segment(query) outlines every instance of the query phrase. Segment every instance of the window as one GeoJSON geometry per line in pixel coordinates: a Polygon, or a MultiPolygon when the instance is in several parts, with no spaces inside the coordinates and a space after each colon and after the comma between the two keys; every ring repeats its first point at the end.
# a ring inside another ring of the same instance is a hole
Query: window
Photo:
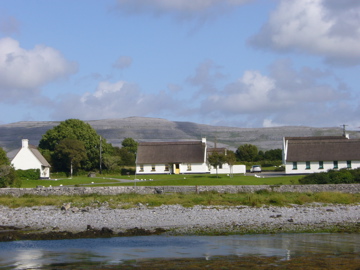
{"type": "Polygon", "coordinates": [[[351,161],[349,161],[351,160],[347,161],[347,168],[350,169],[351,169],[351,161]]]}
{"type": "Polygon", "coordinates": [[[169,171],[169,164],[165,164],[165,168],[164,171],[169,171]]]}
{"type": "Polygon", "coordinates": [[[223,168],[223,164],[219,164],[219,169],[222,169],[223,168]]]}
{"type": "Polygon", "coordinates": [[[293,170],[297,170],[297,162],[293,162],[293,170]]]}
{"type": "Polygon", "coordinates": [[[333,161],[333,167],[334,169],[338,169],[338,161],[333,161]]]}
{"type": "Polygon", "coordinates": [[[191,171],[192,170],[190,162],[188,165],[187,163],[187,171],[191,171]]]}
{"type": "Polygon", "coordinates": [[[140,170],[138,171],[143,172],[144,172],[144,165],[142,163],[140,166],[140,170]]]}
{"type": "Polygon", "coordinates": [[[152,169],[151,170],[152,172],[156,171],[156,169],[155,164],[152,164],[152,169]]]}
{"type": "Polygon", "coordinates": [[[306,168],[308,171],[311,167],[310,166],[310,161],[306,161],[306,168]]]}
{"type": "Polygon", "coordinates": [[[324,166],[323,161],[319,161],[319,169],[323,169],[324,168],[323,164],[324,166]]]}

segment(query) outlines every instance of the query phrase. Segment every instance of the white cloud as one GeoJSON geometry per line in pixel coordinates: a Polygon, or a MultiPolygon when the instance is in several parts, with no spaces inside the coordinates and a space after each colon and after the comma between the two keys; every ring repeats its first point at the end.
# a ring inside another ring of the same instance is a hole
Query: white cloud
{"type": "Polygon", "coordinates": [[[111,118],[116,118],[132,116],[158,116],[162,114],[171,115],[172,112],[176,113],[177,109],[176,103],[172,98],[171,94],[161,91],[155,94],[146,94],[140,91],[137,85],[122,81],[113,82],[104,81],[99,83],[94,93],[88,92],[82,95],[68,95],[60,97],[58,102],[54,105],[54,111],[52,115],[55,119],[78,118],[87,120],[111,118]]]}
{"type": "Polygon", "coordinates": [[[33,50],[27,50],[20,47],[19,42],[11,38],[2,38],[0,41],[0,95],[2,99],[27,98],[24,94],[27,93],[27,94],[39,92],[39,88],[45,84],[75,72],[77,68],[75,64],[67,61],[61,54],[60,52],[50,47],[47,47],[43,45],[37,45],[33,50]]]}
{"type": "Polygon", "coordinates": [[[216,16],[225,11],[241,5],[252,0],[183,0],[117,0],[117,8],[121,11],[132,14],[143,13],[150,13],[156,16],[166,14],[174,15],[176,17],[180,19],[206,18],[216,16]]]}
{"type": "Polygon", "coordinates": [[[233,123],[243,121],[242,124],[246,126],[303,125],[307,125],[322,126],[327,125],[332,126],[337,125],[337,121],[350,121],[356,115],[352,105],[352,97],[343,85],[338,83],[332,74],[318,70],[309,68],[304,68],[300,70],[294,69],[289,61],[279,61],[271,66],[269,75],[262,74],[258,71],[247,71],[235,82],[229,84],[215,94],[211,94],[203,101],[200,112],[215,120],[233,123]],[[329,83],[323,83],[325,77],[329,83]]]}
{"type": "Polygon", "coordinates": [[[337,5],[334,0],[281,0],[279,6],[271,15],[268,21],[262,28],[260,32],[250,40],[250,43],[258,47],[272,49],[280,51],[294,51],[303,52],[323,57],[329,63],[347,65],[360,65],[360,5],[354,3],[360,1],[346,1],[345,5],[337,5]]]}

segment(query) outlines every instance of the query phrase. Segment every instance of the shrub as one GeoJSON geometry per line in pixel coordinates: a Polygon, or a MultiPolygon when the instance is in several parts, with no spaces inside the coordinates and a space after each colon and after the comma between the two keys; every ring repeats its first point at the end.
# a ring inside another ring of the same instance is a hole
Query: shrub
{"type": "Polygon", "coordinates": [[[16,174],[17,178],[18,178],[22,180],[38,180],[40,177],[40,169],[29,169],[27,170],[16,170],[16,174]]]}
{"type": "Polygon", "coordinates": [[[332,184],[351,183],[360,182],[360,170],[358,169],[354,170],[342,169],[340,170],[330,170],[327,172],[325,172],[310,174],[300,179],[299,178],[299,183],[302,184],[332,184]]]}
{"type": "Polygon", "coordinates": [[[135,169],[129,168],[122,168],[121,171],[121,175],[135,175],[135,169]]]}

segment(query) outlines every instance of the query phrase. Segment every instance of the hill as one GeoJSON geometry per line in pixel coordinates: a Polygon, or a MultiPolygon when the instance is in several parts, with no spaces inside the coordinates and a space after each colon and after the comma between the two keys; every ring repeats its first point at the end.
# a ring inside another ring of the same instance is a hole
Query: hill
{"type": "MultiPolygon", "coordinates": [[[[270,149],[281,148],[282,138],[285,136],[311,136],[342,135],[342,131],[341,127],[319,128],[300,126],[291,126],[264,128],[243,128],[235,127],[215,126],[186,122],[170,121],[165,119],[138,117],[128,117],[128,118],[85,121],[91,125],[98,133],[115,146],[120,146],[123,139],[127,137],[131,137],[137,141],[159,141],[190,140],[199,139],[206,136],[210,146],[214,145],[215,139],[218,146],[225,146],[233,150],[245,143],[257,145],[259,149],[266,150],[270,149]]],[[[29,122],[22,122],[0,125],[0,145],[5,151],[9,152],[16,151],[21,145],[21,138],[28,138],[30,144],[37,145],[45,132],[60,123],[55,121],[31,121],[29,122]]],[[[360,138],[359,132],[349,130],[350,138],[360,138]]]]}

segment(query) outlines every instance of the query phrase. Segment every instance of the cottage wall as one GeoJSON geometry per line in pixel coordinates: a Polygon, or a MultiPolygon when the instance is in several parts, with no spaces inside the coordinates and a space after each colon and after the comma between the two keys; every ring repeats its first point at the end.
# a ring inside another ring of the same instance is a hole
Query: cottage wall
{"type": "MultiPolygon", "coordinates": [[[[231,171],[231,167],[230,165],[226,163],[221,166],[223,167],[218,169],[218,174],[231,174],[229,173],[238,174],[245,174],[246,172],[246,166],[244,165],[233,165],[232,168],[232,173],[231,171]]],[[[215,168],[211,166],[210,174],[216,174],[216,168],[215,168]]]]}
{"type": "Polygon", "coordinates": [[[42,165],[39,161],[34,155],[29,148],[21,148],[21,149],[12,161],[12,164],[16,170],[21,169],[21,170],[36,169],[42,169],[42,165]]]}
{"type": "MultiPolygon", "coordinates": [[[[317,161],[315,162],[310,162],[310,169],[306,169],[306,162],[297,162],[297,169],[293,169],[293,162],[287,162],[285,166],[285,170],[286,174],[306,174],[322,172],[326,172],[329,170],[334,169],[334,162],[332,161],[324,161],[323,164],[323,169],[319,169],[319,162],[317,161]]],[[[338,168],[336,169],[342,169],[347,168],[347,161],[338,161],[338,168]]],[[[351,169],[360,168],[360,161],[351,161],[351,169]]]]}
{"type": "MultiPolygon", "coordinates": [[[[137,164],[136,167],[136,173],[139,174],[166,174],[175,173],[175,165],[172,165],[172,164],[168,166],[168,170],[164,170],[166,169],[166,165],[164,164],[143,164],[142,167],[142,171],[141,169],[141,165],[137,164]],[[155,166],[155,170],[153,170],[154,165],[155,166]]],[[[191,164],[191,170],[188,170],[188,163],[183,163],[179,164],[179,172],[180,174],[193,173],[207,173],[210,171],[205,163],[199,163],[191,164]]]]}

